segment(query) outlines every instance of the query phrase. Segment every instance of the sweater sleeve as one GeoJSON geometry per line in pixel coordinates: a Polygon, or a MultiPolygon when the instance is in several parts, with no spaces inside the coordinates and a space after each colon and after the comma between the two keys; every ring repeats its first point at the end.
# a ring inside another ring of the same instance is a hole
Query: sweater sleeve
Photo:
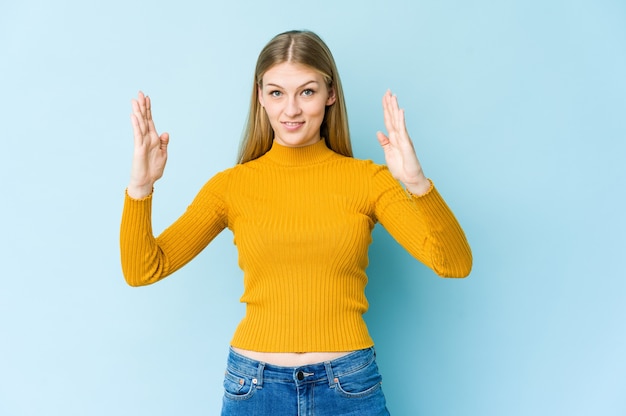
{"type": "Polygon", "coordinates": [[[122,270],[127,283],[132,286],[140,286],[152,284],[171,274],[185,265],[204,249],[227,225],[227,217],[225,200],[227,175],[220,173],[206,183],[182,216],[161,233],[158,237],[154,237],[151,223],[152,195],[140,200],[134,200],[126,193],[120,229],[120,246],[122,270]]]}
{"type": "Polygon", "coordinates": [[[472,253],[463,230],[448,206],[432,183],[430,189],[425,195],[415,196],[408,194],[392,176],[386,167],[376,165],[373,182],[373,194],[376,218],[394,238],[400,244],[414,257],[429,267],[438,275],[442,277],[467,277],[472,269],[472,253]]]}

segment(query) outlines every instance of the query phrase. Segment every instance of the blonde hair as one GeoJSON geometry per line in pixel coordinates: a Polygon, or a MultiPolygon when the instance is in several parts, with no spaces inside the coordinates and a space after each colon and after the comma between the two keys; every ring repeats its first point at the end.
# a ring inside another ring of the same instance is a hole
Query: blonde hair
{"type": "Polygon", "coordinates": [[[350,139],[345,100],[338,72],[332,54],[327,46],[318,35],[309,31],[288,31],[275,36],[264,48],[259,55],[256,66],[248,117],[241,144],[239,150],[238,163],[244,163],[255,159],[261,156],[271,148],[274,137],[274,133],[267,116],[259,101],[258,91],[262,84],[263,76],[272,66],[286,62],[305,65],[319,72],[324,78],[330,91],[334,91],[336,99],[334,103],[326,108],[325,116],[320,128],[320,134],[325,140],[328,147],[338,153],[349,157],[353,157],[350,139]]]}

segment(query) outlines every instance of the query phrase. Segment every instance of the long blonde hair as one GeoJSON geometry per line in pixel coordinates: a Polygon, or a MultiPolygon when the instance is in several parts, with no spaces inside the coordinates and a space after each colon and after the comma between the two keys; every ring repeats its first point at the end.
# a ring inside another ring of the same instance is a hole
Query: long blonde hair
{"type": "Polygon", "coordinates": [[[350,139],[345,100],[339,76],[334,59],[329,49],[319,36],[309,31],[288,31],[275,36],[264,48],[259,55],[255,71],[248,117],[238,155],[238,163],[244,163],[255,159],[261,156],[271,148],[274,137],[274,133],[264,109],[260,104],[258,92],[265,72],[275,65],[286,62],[305,65],[321,73],[327,83],[327,87],[335,93],[336,101],[326,108],[325,116],[320,128],[320,134],[325,140],[328,147],[338,153],[349,157],[353,157],[350,139]]]}

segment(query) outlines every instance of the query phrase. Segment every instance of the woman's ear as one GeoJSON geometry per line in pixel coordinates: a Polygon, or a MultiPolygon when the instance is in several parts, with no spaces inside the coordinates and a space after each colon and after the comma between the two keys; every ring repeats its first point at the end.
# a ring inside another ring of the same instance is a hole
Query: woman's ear
{"type": "Polygon", "coordinates": [[[335,89],[331,87],[328,91],[330,93],[326,102],[326,106],[329,106],[335,103],[336,102],[336,98],[335,89]]]}

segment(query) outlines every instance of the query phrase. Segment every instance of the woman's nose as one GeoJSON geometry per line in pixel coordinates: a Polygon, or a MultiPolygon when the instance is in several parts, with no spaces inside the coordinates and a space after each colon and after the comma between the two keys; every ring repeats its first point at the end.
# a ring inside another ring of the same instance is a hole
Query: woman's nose
{"type": "Polygon", "coordinates": [[[301,111],[301,109],[298,101],[296,97],[292,97],[287,100],[287,102],[285,110],[285,114],[289,116],[294,116],[298,115],[301,111]]]}

